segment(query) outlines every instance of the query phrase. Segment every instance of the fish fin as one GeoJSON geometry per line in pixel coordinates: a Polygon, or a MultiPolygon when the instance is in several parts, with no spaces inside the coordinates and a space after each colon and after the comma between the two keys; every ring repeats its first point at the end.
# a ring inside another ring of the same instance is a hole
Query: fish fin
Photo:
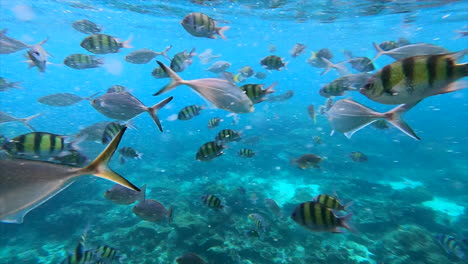
{"type": "Polygon", "coordinates": [[[228,30],[229,29],[231,28],[228,26],[224,26],[226,27],[218,27],[216,28],[216,32],[223,40],[227,40],[227,39],[224,34],[224,32],[228,30]]]}
{"type": "MultiPolygon", "coordinates": [[[[467,54],[468,54],[468,48],[466,49],[464,49],[460,51],[453,53],[451,56],[455,61],[461,59],[467,54]]],[[[466,65],[466,64],[467,63],[463,64],[466,65]]],[[[465,74],[464,76],[466,76],[465,74]]],[[[466,69],[466,66],[465,67],[466,69]]]]}
{"type": "Polygon", "coordinates": [[[90,164],[83,168],[79,169],[76,173],[81,175],[86,174],[91,174],[97,177],[103,178],[111,181],[133,190],[136,191],[140,191],[140,189],[123,177],[112,170],[108,167],[108,163],[112,157],[121,140],[121,139],[127,128],[123,127],[119,132],[112,140],[108,145],[90,164]]]}
{"type": "Polygon", "coordinates": [[[352,201],[349,202],[343,205],[343,209],[344,211],[348,211],[348,208],[352,205],[353,205],[354,202],[352,201]]]}
{"type": "Polygon", "coordinates": [[[274,88],[275,88],[278,83],[279,82],[275,82],[272,84],[264,90],[266,96],[267,95],[275,92],[274,88]]]}
{"type": "Polygon", "coordinates": [[[140,189],[140,193],[138,194],[137,201],[138,201],[142,202],[146,200],[146,192],[147,186],[145,183],[140,189]]]}
{"type": "Polygon", "coordinates": [[[100,92],[97,92],[87,97],[83,98],[83,100],[88,100],[89,101],[93,99],[93,97],[97,96],[100,92]]]}
{"type": "Polygon", "coordinates": [[[320,59],[321,59],[326,63],[326,67],[324,71],[320,74],[322,76],[329,72],[332,68],[336,68],[336,65],[332,63],[332,62],[325,58],[321,57],[320,59]]]}
{"type": "Polygon", "coordinates": [[[41,113],[38,114],[37,114],[24,118],[20,119],[19,121],[21,122],[28,127],[31,131],[35,131],[34,129],[29,123],[31,120],[41,115],[41,113]]]}
{"type": "Polygon", "coordinates": [[[368,64],[372,64],[376,59],[385,54],[385,52],[382,48],[381,49],[379,45],[374,42],[373,41],[373,46],[377,52],[377,53],[374,57],[368,64]]]}
{"type": "Polygon", "coordinates": [[[389,111],[385,113],[384,112],[385,118],[386,120],[401,131],[414,139],[419,140],[421,140],[407,123],[403,120],[401,116],[412,108],[421,101],[418,101],[413,103],[400,105],[389,111]]]}
{"type": "Polygon", "coordinates": [[[14,82],[10,83],[10,88],[21,89],[23,90],[24,88],[21,86],[20,85],[21,81],[17,82],[14,82]]]}
{"type": "Polygon", "coordinates": [[[123,48],[133,48],[132,44],[131,46],[131,42],[133,39],[133,35],[130,35],[128,39],[120,43],[120,46],[123,48]]]}
{"type": "Polygon", "coordinates": [[[172,45],[170,45],[164,49],[160,54],[161,55],[170,61],[172,60],[170,58],[167,54],[167,53],[172,47],[172,45]]]}
{"type": "Polygon", "coordinates": [[[355,234],[359,233],[358,230],[348,223],[353,215],[353,213],[350,213],[344,216],[339,218],[340,220],[340,226],[346,229],[355,234]]]}
{"type": "MultiPolygon", "coordinates": [[[[457,82],[451,83],[441,89],[433,94],[435,95],[444,94],[454,92],[463,89],[468,88],[468,82],[464,81],[459,81],[457,82]]],[[[468,71],[467,74],[468,76],[468,71]]],[[[467,63],[466,65],[468,65],[467,63]]],[[[467,68],[468,70],[468,67],[467,68]]]]}
{"type": "Polygon", "coordinates": [[[167,75],[171,78],[171,82],[165,86],[160,90],[157,92],[152,95],[155,96],[162,94],[171,90],[180,85],[184,83],[184,80],[183,80],[171,69],[158,60],[157,62],[167,75]]]}
{"type": "Polygon", "coordinates": [[[158,116],[157,115],[158,111],[162,108],[173,99],[173,96],[172,96],[163,100],[151,107],[147,108],[147,110],[150,115],[155,123],[158,127],[161,132],[163,131],[161,123],[158,116]]]}

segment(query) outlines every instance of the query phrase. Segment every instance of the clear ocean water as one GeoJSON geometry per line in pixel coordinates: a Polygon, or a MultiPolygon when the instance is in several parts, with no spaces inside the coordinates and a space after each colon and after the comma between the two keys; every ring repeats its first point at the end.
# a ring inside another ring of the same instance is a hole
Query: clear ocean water
{"type": "MultiPolygon", "coordinates": [[[[373,57],[376,52],[371,44],[404,38],[411,43],[431,43],[455,52],[468,48],[468,37],[459,37],[458,31],[467,31],[468,1],[324,1],[247,1],[128,1],[112,0],[80,1],[70,0],[16,1],[0,0],[0,29],[8,29],[7,36],[33,45],[49,37],[43,47],[51,56],[45,73],[24,64],[26,50],[0,55],[0,77],[19,82],[24,89],[12,89],[1,93],[0,110],[18,118],[42,113],[30,123],[38,131],[73,136],[81,129],[94,123],[112,120],[99,113],[85,100],[69,107],[55,107],[39,103],[36,99],[50,94],[65,92],[87,97],[117,84],[125,86],[146,105],[151,106],[170,95],[175,99],[158,112],[165,132],[159,132],[147,112],[132,119],[133,129],[128,129],[120,145],[132,147],[143,154],[142,159],[118,163],[117,152],[109,166],[138,186],[147,185],[146,199],[154,199],[174,208],[172,223],[143,221],[131,212],[134,205],[116,205],[102,196],[114,183],[87,175],[26,215],[23,224],[0,223],[0,263],[60,263],[73,251],[87,226],[86,249],[106,245],[117,250],[121,263],[175,263],[176,258],[188,252],[196,253],[208,263],[224,264],[314,263],[425,264],[468,263],[439,244],[435,236],[442,234],[455,238],[467,256],[468,248],[462,241],[468,236],[468,89],[427,98],[406,114],[404,118],[423,140],[416,141],[392,127],[386,130],[366,127],[349,139],[339,133],[332,134],[326,115],[317,115],[315,124],[308,115],[307,106],[313,105],[317,108],[327,100],[317,92],[321,87],[340,76],[334,69],[321,77],[322,69],[312,67],[306,61],[312,53],[327,47],[334,55],[332,61],[336,63],[347,59],[343,53],[346,49],[357,56],[373,57]],[[150,75],[158,60],[168,65],[169,61],[160,55],[146,64],[133,64],[124,60],[125,55],[140,48],[161,51],[171,44],[170,56],[194,48],[197,54],[188,68],[179,74],[184,80],[218,77],[205,69],[215,61],[224,59],[233,65],[227,70],[235,74],[244,66],[251,66],[255,72],[264,71],[268,76],[262,80],[251,77],[244,82],[269,85],[277,81],[275,96],[292,89],[295,95],[287,101],[256,103],[254,113],[234,115],[213,106],[185,85],[158,97],[151,96],[169,82],[169,78],[157,79],[150,75]],[[350,222],[359,232],[353,233],[310,232],[289,218],[297,205],[324,193],[338,196],[343,203],[354,202],[348,209],[353,215],[350,222]],[[78,70],[63,65],[64,57],[74,53],[92,54],[79,46],[86,35],[72,28],[72,22],[81,19],[90,20],[103,28],[102,32],[122,40],[131,39],[132,49],[123,48],[117,53],[98,55],[106,60],[102,68],[78,70]],[[218,26],[230,26],[225,33],[228,40],[193,37],[181,26],[180,21],[190,12],[201,12],[215,19],[218,26]],[[241,132],[242,140],[228,144],[223,155],[208,162],[197,161],[194,156],[201,145],[211,140],[225,127],[241,132]],[[319,168],[300,169],[290,161],[310,152],[323,158],[319,168]],[[260,67],[260,59],[273,54],[288,60],[287,69],[268,71],[260,67]],[[173,120],[182,107],[197,104],[208,107],[190,121],[173,120]],[[253,213],[263,214],[267,227],[257,238],[245,234],[256,226],[247,216],[253,213]],[[215,211],[203,204],[200,197],[208,194],[216,195],[229,210],[215,211]],[[264,204],[266,197],[275,200],[285,217],[277,218],[264,204]],[[220,57],[204,65],[198,55],[209,49],[220,57]],[[289,52],[297,42],[307,47],[304,53],[294,59],[289,52]],[[356,150],[368,156],[368,162],[354,162],[348,155],[356,150]],[[250,148],[257,154],[252,158],[242,158],[236,153],[242,148],[250,148]],[[207,123],[213,116],[224,119],[216,129],[207,129],[207,123]],[[313,141],[316,136],[321,137],[322,145],[313,141]]],[[[348,97],[379,111],[388,111],[392,106],[375,103],[357,92],[348,92],[335,100],[348,97]]],[[[0,134],[10,138],[30,132],[22,123],[0,124],[0,134]]],[[[80,144],[81,150],[92,159],[105,147],[101,144],[85,141],[80,144]]],[[[383,56],[375,61],[376,71],[395,60],[387,56],[383,56]]]]}

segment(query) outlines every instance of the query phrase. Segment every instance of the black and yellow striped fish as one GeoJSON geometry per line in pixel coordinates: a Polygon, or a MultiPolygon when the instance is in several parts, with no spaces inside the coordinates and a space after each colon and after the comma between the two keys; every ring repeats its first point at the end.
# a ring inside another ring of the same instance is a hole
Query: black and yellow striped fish
{"type": "Polygon", "coordinates": [[[353,228],[346,223],[351,218],[352,214],[347,215],[342,217],[335,215],[331,209],[317,202],[310,201],[303,203],[299,204],[292,213],[291,218],[298,224],[311,231],[321,232],[328,232],[339,233],[343,232],[339,228],[344,228],[354,232],[353,228]]]}
{"type": "Polygon", "coordinates": [[[328,208],[335,210],[342,210],[346,211],[348,207],[352,204],[351,202],[346,204],[345,205],[341,204],[340,200],[336,197],[330,195],[324,194],[320,194],[320,195],[315,196],[313,200],[318,203],[319,203],[328,208]]]}
{"type": "Polygon", "coordinates": [[[356,151],[357,152],[351,152],[349,155],[349,156],[353,161],[358,162],[365,162],[369,159],[368,158],[364,153],[356,151]]]}
{"type": "Polygon", "coordinates": [[[249,158],[253,157],[255,156],[255,152],[252,150],[247,148],[243,148],[239,150],[238,154],[240,157],[249,158]]]}
{"type": "Polygon", "coordinates": [[[165,70],[160,67],[155,67],[157,68],[154,68],[151,74],[153,77],[158,79],[163,78],[168,78],[169,76],[166,72],[165,70]]]}
{"type": "Polygon", "coordinates": [[[181,22],[181,24],[187,32],[196,37],[216,38],[217,33],[222,39],[226,39],[223,33],[231,27],[217,27],[214,19],[203,13],[198,12],[194,12],[185,16],[181,22]]]}
{"type": "Polygon", "coordinates": [[[223,153],[224,146],[219,144],[213,140],[202,145],[199,149],[196,154],[196,160],[203,161],[209,161],[217,157],[222,155],[223,153]]]}
{"type": "Polygon", "coordinates": [[[180,52],[175,55],[171,61],[170,68],[175,72],[180,72],[184,71],[187,67],[191,65],[193,61],[192,58],[196,55],[195,52],[195,48],[194,48],[189,52],[191,53],[187,53],[187,51],[180,52]]]}
{"type": "Polygon", "coordinates": [[[96,54],[100,54],[115,53],[119,52],[121,48],[133,48],[130,44],[130,39],[126,41],[122,42],[118,42],[117,38],[104,34],[95,34],[87,37],[81,42],[80,46],[92,53],[96,54]]]}
{"type": "Polygon", "coordinates": [[[282,58],[275,55],[269,55],[261,60],[260,63],[265,69],[272,70],[281,70],[282,67],[287,68],[287,62],[283,62],[283,60],[282,58]]]}
{"type": "Polygon", "coordinates": [[[241,139],[241,137],[239,133],[231,129],[224,129],[220,131],[215,138],[216,141],[224,142],[228,142],[237,141],[241,139]]]}
{"type": "Polygon", "coordinates": [[[119,132],[124,126],[125,125],[122,125],[118,122],[110,122],[106,127],[104,130],[102,137],[102,144],[106,144],[112,140],[119,132]]]}
{"type": "Polygon", "coordinates": [[[456,80],[468,76],[468,63],[456,64],[456,60],[461,58],[468,52],[468,48],[459,52],[446,54],[414,56],[399,60],[386,66],[373,75],[359,91],[373,101],[384,104],[408,104],[417,102],[427,97],[439,94],[452,92],[467,87],[460,84],[455,83],[456,80]]]}
{"type": "Polygon", "coordinates": [[[261,215],[257,213],[253,213],[248,215],[248,218],[255,223],[255,226],[258,231],[265,232],[266,230],[266,222],[265,218],[261,215]]]}
{"type": "Polygon", "coordinates": [[[94,56],[83,54],[71,54],[64,59],[63,63],[67,66],[76,69],[81,69],[96,68],[102,65],[103,64],[103,60],[102,58],[98,58],[94,56]]]}
{"type": "Polygon", "coordinates": [[[38,158],[45,159],[50,158],[66,150],[71,145],[65,142],[66,136],[58,135],[50,133],[42,132],[33,132],[21,135],[14,138],[9,141],[2,146],[2,149],[6,151],[9,155],[15,156],[33,158],[38,158]]]}
{"type": "Polygon", "coordinates": [[[208,128],[210,128],[210,129],[214,128],[218,126],[222,120],[220,118],[214,117],[216,118],[211,118],[208,122],[208,128]]]}
{"type": "Polygon", "coordinates": [[[274,92],[273,88],[277,85],[277,81],[265,89],[262,89],[264,85],[260,84],[246,84],[240,87],[241,90],[245,92],[245,93],[251,100],[254,104],[262,102],[266,99],[265,96],[274,92]]]}
{"type": "Polygon", "coordinates": [[[112,261],[118,258],[117,255],[117,250],[113,248],[106,245],[100,245],[95,251],[95,257],[105,262],[106,263],[112,263],[112,261]]]}
{"type": "Polygon", "coordinates": [[[187,106],[181,109],[178,114],[178,120],[188,120],[193,118],[194,117],[199,115],[201,110],[205,108],[204,107],[196,105],[189,105],[191,106],[187,106]]]}
{"type": "Polygon", "coordinates": [[[223,206],[222,203],[221,199],[214,195],[210,194],[206,195],[202,195],[201,199],[203,203],[204,204],[210,208],[217,210],[222,209],[224,208],[224,204],[223,206]]]}
{"type": "Polygon", "coordinates": [[[127,88],[121,85],[113,85],[107,89],[106,93],[118,93],[127,91],[127,88]]]}

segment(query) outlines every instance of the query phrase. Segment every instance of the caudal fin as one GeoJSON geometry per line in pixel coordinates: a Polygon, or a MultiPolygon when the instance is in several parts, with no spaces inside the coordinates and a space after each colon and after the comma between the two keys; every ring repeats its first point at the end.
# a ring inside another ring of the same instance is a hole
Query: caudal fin
{"type": "Polygon", "coordinates": [[[100,153],[98,157],[94,160],[87,166],[78,170],[77,173],[82,175],[86,174],[90,174],[98,177],[103,178],[121,185],[125,187],[139,192],[140,189],[123,177],[108,167],[108,163],[113,155],[120,142],[123,135],[127,128],[123,127],[119,132],[112,140],[106,148],[100,153]]]}
{"type": "Polygon", "coordinates": [[[163,131],[161,123],[159,118],[157,115],[158,111],[162,108],[174,98],[172,96],[165,99],[151,107],[150,106],[147,110],[150,115],[155,123],[158,127],[161,132],[163,131]]]}
{"type": "Polygon", "coordinates": [[[270,86],[266,88],[264,92],[265,92],[265,95],[267,95],[275,92],[274,88],[275,88],[278,83],[279,82],[276,82],[270,85],[270,86]]]}
{"type": "Polygon", "coordinates": [[[404,104],[400,105],[384,114],[386,120],[401,131],[411,137],[417,140],[419,140],[422,138],[419,138],[409,125],[402,119],[402,115],[419,103],[419,101],[409,104],[404,104]]]}
{"type": "Polygon", "coordinates": [[[332,68],[336,68],[336,65],[332,63],[332,62],[325,58],[321,57],[319,58],[321,59],[326,63],[326,67],[324,71],[320,74],[322,76],[329,72],[332,68]]]}
{"type": "Polygon", "coordinates": [[[224,32],[228,30],[229,29],[231,28],[228,26],[225,27],[220,27],[216,28],[216,31],[219,36],[224,40],[228,40],[227,39],[224,34],[224,32]]]}
{"type": "Polygon", "coordinates": [[[171,78],[171,82],[162,88],[162,89],[157,92],[152,95],[155,96],[156,96],[164,93],[171,90],[180,85],[183,84],[183,80],[171,69],[158,60],[157,62],[167,75],[171,78]]]}
{"type": "Polygon", "coordinates": [[[18,120],[28,127],[31,131],[35,131],[35,130],[29,123],[31,120],[41,115],[41,113],[33,115],[32,116],[20,119],[18,120]]]}
{"type": "Polygon", "coordinates": [[[94,97],[100,93],[101,92],[97,92],[87,97],[83,98],[83,100],[88,100],[89,101],[93,99],[93,97],[94,97]]]}
{"type": "Polygon", "coordinates": [[[142,186],[140,190],[140,193],[138,195],[137,201],[143,202],[146,198],[146,189],[147,185],[146,184],[142,186]]]}
{"type": "Polygon", "coordinates": [[[372,64],[375,60],[384,54],[385,54],[385,51],[378,45],[374,42],[373,41],[373,46],[377,52],[377,53],[374,57],[368,64],[372,64]]]}
{"type": "Polygon", "coordinates": [[[168,57],[167,53],[172,47],[172,45],[171,45],[167,47],[159,54],[163,56],[170,61],[172,60],[168,57]]]}
{"type": "Polygon", "coordinates": [[[358,232],[358,230],[352,226],[349,222],[351,218],[353,215],[354,214],[350,213],[344,216],[339,218],[340,220],[340,227],[342,227],[346,229],[355,234],[359,233],[358,232]]]}

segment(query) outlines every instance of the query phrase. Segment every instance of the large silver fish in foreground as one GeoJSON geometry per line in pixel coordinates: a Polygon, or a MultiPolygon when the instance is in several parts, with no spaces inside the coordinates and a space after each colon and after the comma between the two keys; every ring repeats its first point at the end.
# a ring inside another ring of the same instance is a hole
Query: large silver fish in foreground
{"type": "Polygon", "coordinates": [[[401,117],[401,115],[408,111],[420,101],[410,104],[402,104],[389,111],[384,113],[380,113],[352,100],[347,99],[343,99],[336,102],[326,113],[329,123],[333,129],[332,134],[336,131],[343,133],[346,137],[350,138],[356,132],[370,124],[380,119],[384,119],[404,133],[417,140],[421,140],[420,139],[411,128],[401,117]]]}
{"type": "Polygon", "coordinates": [[[234,84],[226,80],[222,79],[210,78],[191,80],[183,80],[171,69],[162,63],[157,61],[161,68],[168,74],[171,79],[171,82],[153,95],[156,96],[171,90],[180,85],[184,84],[189,86],[199,94],[219,108],[235,113],[246,113],[253,112],[254,108],[253,103],[245,93],[238,87],[234,84]]]}
{"type": "Polygon", "coordinates": [[[25,215],[66,188],[82,175],[92,175],[109,180],[136,191],[140,191],[139,188],[109,168],[108,163],[116,149],[127,127],[124,127],[98,157],[87,166],[83,168],[77,167],[73,167],[55,163],[22,159],[0,160],[0,222],[11,223],[22,223],[25,215]]]}

